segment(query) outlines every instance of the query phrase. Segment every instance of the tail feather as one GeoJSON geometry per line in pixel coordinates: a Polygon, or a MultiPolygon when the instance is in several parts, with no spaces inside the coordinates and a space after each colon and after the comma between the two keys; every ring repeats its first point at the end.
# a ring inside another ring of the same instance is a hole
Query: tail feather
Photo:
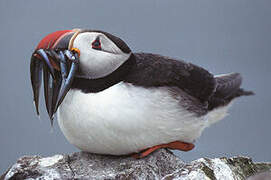
{"type": "Polygon", "coordinates": [[[247,91],[241,88],[240,87],[236,93],[235,92],[235,97],[246,96],[254,95],[256,94],[252,91],[247,91]]]}
{"type": "Polygon", "coordinates": [[[215,76],[215,77],[217,84],[216,90],[214,94],[210,97],[209,102],[208,110],[210,111],[216,108],[224,106],[230,103],[234,98],[242,96],[247,96],[255,94],[251,91],[247,91],[240,88],[242,82],[242,78],[240,74],[238,73],[229,73],[231,74],[227,74],[215,76]]]}

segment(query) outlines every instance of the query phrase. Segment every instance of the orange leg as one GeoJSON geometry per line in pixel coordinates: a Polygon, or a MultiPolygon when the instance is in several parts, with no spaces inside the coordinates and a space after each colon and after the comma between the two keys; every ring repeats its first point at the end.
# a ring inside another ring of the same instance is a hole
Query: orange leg
{"type": "Polygon", "coordinates": [[[137,159],[142,158],[147,156],[153,152],[161,148],[167,148],[175,150],[188,151],[192,150],[194,148],[194,144],[190,143],[187,143],[179,141],[176,141],[166,144],[157,145],[149,148],[138,153],[132,155],[132,157],[137,158],[137,159]]]}

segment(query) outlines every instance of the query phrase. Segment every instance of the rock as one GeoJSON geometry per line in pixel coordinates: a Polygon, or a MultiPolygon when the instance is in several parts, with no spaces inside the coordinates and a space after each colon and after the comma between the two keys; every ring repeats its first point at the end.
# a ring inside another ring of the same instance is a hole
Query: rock
{"type": "Polygon", "coordinates": [[[143,159],[135,159],[125,156],[120,157],[100,155],[81,152],[77,152],[70,155],[56,155],[51,157],[27,156],[20,158],[0,179],[6,180],[23,179],[38,179],[42,180],[59,179],[138,179],[163,179],[165,180],[180,179],[245,179],[260,172],[271,170],[271,163],[253,163],[251,159],[246,157],[222,158],[217,158],[213,159],[203,158],[193,161],[190,163],[185,163],[168,150],[162,149],[143,159]]]}

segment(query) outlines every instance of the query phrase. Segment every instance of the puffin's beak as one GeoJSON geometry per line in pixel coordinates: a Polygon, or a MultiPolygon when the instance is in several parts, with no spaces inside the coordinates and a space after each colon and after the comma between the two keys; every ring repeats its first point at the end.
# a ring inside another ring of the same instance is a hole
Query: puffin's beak
{"type": "Polygon", "coordinates": [[[78,49],[72,49],[71,45],[74,38],[79,32],[78,30],[67,30],[63,31],[59,31],[49,34],[45,38],[41,40],[33,54],[32,53],[30,68],[32,88],[33,88],[34,101],[36,108],[37,113],[39,116],[39,97],[40,89],[42,78],[42,72],[43,70],[44,89],[44,93],[47,111],[51,120],[51,124],[53,124],[53,116],[62,102],[65,96],[70,88],[78,68],[79,58],[80,53],[78,49]]]}

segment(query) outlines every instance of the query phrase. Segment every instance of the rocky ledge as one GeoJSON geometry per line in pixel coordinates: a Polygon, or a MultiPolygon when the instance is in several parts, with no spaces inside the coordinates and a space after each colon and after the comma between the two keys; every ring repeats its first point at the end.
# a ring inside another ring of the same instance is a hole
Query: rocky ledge
{"type": "Polygon", "coordinates": [[[78,152],[68,155],[57,155],[50,157],[26,156],[19,159],[0,179],[6,180],[23,179],[55,180],[62,179],[144,179],[162,179],[166,180],[179,179],[234,179],[245,179],[252,176],[250,179],[255,179],[268,176],[270,179],[271,171],[271,163],[254,163],[251,159],[246,157],[220,158],[211,159],[203,158],[193,161],[189,163],[185,163],[172,153],[165,149],[158,151],[147,157],[142,159],[134,159],[130,157],[122,157],[98,155],[82,152],[78,152]],[[265,172],[257,176],[256,174],[260,173],[265,172]]]}

